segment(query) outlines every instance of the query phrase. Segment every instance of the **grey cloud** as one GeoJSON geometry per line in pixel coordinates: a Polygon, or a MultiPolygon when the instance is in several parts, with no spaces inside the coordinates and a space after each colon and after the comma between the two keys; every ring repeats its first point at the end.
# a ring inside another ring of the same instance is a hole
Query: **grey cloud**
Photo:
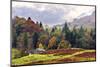
{"type": "Polygon", "coordinates": [[[13,18],[14,16],[18,16],[27,17],[25,18],[30,17],[34,20],[41,21],[45,24],[54,25],[52,24],[57,24],[58,22],[62,22],[63,21],[62,18],[64,14],[64,11],[59,9],[54,13],[53,12],[48,10],[40,11],[38,10],[25,7],[19,7],[21,8],[17,7],[16,8],[14,7],[13,6],[12,12],[13,18]]]}

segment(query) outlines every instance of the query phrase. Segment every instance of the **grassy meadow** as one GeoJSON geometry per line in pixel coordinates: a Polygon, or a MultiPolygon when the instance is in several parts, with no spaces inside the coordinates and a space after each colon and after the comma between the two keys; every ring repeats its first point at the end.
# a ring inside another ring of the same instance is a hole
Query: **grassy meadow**
{"type": "Polygon", "coordinates": [[[96,60],[95,55],[95,53],[96,55],[95,50],[91,50],[77,49],[60,49],[62,50],[57,50],[47,51],[47,53],[39,54],[33,54],[26,56],[20,58],[12,59],[12,65],[27,65],[42,64],[50,64],[53,63],[51,64],[58,63],[64,63],[75,62],[90,61],[95,61],[96,60]],[[67,53],[67,52],[64,51],[69,51],[69,50],[71,51],[67,53]]]}

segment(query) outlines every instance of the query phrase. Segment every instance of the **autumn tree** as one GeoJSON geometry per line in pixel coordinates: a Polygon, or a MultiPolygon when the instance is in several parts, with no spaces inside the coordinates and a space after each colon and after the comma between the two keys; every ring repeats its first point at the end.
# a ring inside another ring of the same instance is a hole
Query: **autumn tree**
{"type": "Polygon", "coordinates": [[[39,48],[44,49],[44,47],[42,43],[39,43],[38,49],[39,48]]]}
{"type": "Polygon", "coordinates": [[[54,36],[53,35],[49,41],[48,48],[48,49],[52,49],[56,47],[56,37],[54,36]]]}
{"type": "Polygon", "coordinates": [[[71,44],[67,41],[63,39],[64,40],[60,40],[62,41],[58,44],[58,48],[56,49],[59,49],[66,48],[64,49],[69,48],[71,47],[71,44]]]}
{"type": "Polygon", "coordinates": [[[45,49],[48,45],[49,41],[49,36],[46,34],[41,34],[39,38],[39,42],[40,42],[44,45],[45,49]]]}

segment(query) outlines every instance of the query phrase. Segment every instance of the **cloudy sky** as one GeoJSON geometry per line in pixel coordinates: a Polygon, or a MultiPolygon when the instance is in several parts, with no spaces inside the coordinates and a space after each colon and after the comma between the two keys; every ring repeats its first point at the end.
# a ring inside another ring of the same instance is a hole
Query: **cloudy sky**
{"type": "Polygon", "coordinates": [[[46,24],[50,26],[52,26],[58,24],[63,24],[66,20],[67,22],[71,22],[75,19],[78,19],[85,16],[91,15],[92,13],[95,9],[95,7],[91,6],[85,6],[73,5],[69,5],[55,4],[38,3],[23,2],[12,2],[12,17],[16,16],[23,17],[28,18],[26,17],[31,17],[32,19],[32,20],[36,21],[40,21],[44,24],[46,25],[46,24]]]}

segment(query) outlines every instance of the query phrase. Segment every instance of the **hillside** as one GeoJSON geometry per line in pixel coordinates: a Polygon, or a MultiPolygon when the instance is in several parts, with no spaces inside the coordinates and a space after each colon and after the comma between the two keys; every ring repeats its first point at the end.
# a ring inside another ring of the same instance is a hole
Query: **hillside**
{"type": "MultiPolygon", "coordinates": [[[[75,26],[78,28],[82,26],[85,28],[95,28],[95,22],[96,24],[95,19],[96,21],[95,16],[95,11],[90,15],[79,18],[73,20],[75,21],[72,22],[68,22],[68,24],[69,28],[73,28],[75,26]]],[[[61,28],[65,27],[64,26],[64,24],[60,24],[62,25],[54,25],[61,28]]]]}
{"type": "Polygon", "coordinates": [[[25,18],[21,18],[16,16],[16,17],[12,19],[13,28],[14,27],[16,27],[16,25],[20,25],[21,27],[21,32],[40,32],[44,30],[39,26],[40,25],[35,22],[29,17],[28,17],[27,21],[25,18]]]}
{"type": "Polygon", "coordinates": [[[79,26],[88,27],[94,28],[95,26],[95,22],[96,24],[95,19],[95,13],[94,11],[91,15],[82,17],[83,18],[75,19],[71,24],[70,22],[71,26],[77,25],[75,26],[81,27],[79,26]]]}

